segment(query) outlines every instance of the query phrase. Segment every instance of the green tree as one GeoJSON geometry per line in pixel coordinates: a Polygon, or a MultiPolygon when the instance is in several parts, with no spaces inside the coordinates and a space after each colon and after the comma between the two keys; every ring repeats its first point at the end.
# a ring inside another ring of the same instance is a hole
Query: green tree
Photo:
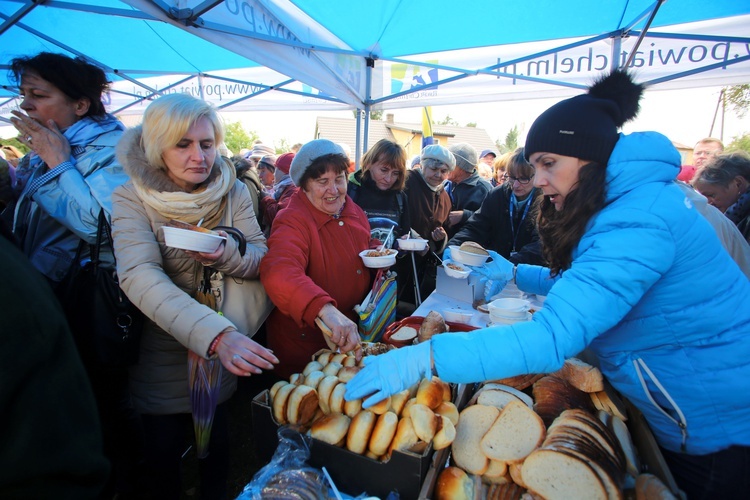
{"type": "Polygon", "coordinates": [[[744,117],[750,107],[750,84],[743,84],[723,88],[724,94],[727,103],[735,112],[740,118],[744,117]]]}
{"type": "Polygon", "coordinates": [[[741,136],[737,136],[733,138],[732,142],[727,146],[726,150],[727,152],[744,151],[750,154],[750,133],[746,133],[741,136]]]}
{"type": "MultiPolygon", "coordinates": [[[[372,110],[370,113],[370,119],[373,120],[382,120],[383,112],[382,110],[372,110]]],[[[353,110],[352,112],[355,119],[357,118],[357,110],[353,110]]]]}
{"type": "Polygon", "coordinates": [[[279,155],[289,152],[291,150],[291,146],[286,138],[282,138],[280,141],[279,146],[274,146],[275,148],[276,154],[279,155]]]}
{"type": "Polygon", "coordinates": [[[445,119],[439,121],[433,122],[437,125],[460,126],[459,125],[459,123],[448,115],[446,115],[445,119]]]}
{"type": "Polygon", "coordinates": [[[225,143],[228,149],[234,154],[238,154],[241,149],[246,148],[251,148],[255,140],[259,138],[258,134],[253,131],[246,131],[240,122],[230,122],[225,125],[226,130],[225,143]]]}
{"type": "Polygon", "coordinates": [[[501,154],[506,152],[513,151],[518,148],[518,137],[519,133],[518,126],[514,124],[514,127],[506,134],[505,141],[501,143],[498,139],[495,143],[498,149],[501,154]]]}
{"type": "Polygon", "coordinates": [[[470,122],[465,125],[466,127],[475,128],[477,127],[477,123],[475,122],[470,122]]]}
{"type": "Polygon", "coordinates": [[[25,155],[31,150],[29,148],[14,137],[8,139],[4,139],[0,141],[0,145],[10,145],[15,147],[25,155]]]}

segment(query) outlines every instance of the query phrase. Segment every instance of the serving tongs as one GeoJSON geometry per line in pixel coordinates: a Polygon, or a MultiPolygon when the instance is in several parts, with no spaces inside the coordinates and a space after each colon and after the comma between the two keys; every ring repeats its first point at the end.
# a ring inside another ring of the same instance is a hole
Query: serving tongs
{"type": "MultiPolygon", "coordinates": [[[[324,338],[330,350],[334,352],[340,352],[339,347],[331,340],[333,333],[329,326],[320,318],[316,316],[315,322],[324,334],[324,338]]],[[[358,344],[355,350],[349,351],[345,354],[352,356],[356,358],[358,353],[361,355],[362,349],[361,344],[358,344]]]]}

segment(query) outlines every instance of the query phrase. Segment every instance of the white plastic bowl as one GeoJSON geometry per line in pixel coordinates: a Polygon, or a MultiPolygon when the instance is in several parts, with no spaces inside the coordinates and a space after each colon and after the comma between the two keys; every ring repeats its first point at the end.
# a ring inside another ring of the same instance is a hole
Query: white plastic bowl
{"type": "Polygon", "coordinates": [[[451,259],[462,264],[478,267],[483,266],[489,257],[489,255],[483,255],[466,252],[460,250],[459,246],[453,245],[449,245],[450,251],[451,259]]]}
{"type": "Polygon", "coordinates": [[[392,266],[395,264],[396,260],[397,251],[392,249],[386,249],[388,255],[373,257],[366,254],[376,251],[372,249],[361,251],[359,254],[367,268],[384,268],[392,266]]]}
{"type": "Polygon", "coordinates": [[[206,253],[212,253],[218,250],[219,246],[225,239],[225,237],[214,234],[195,231],[167,226],[162,226],[165,239],[165,244],[169,247],[206,253]]]}
{"type": "Polygon", "coordinates": [[[397,239],[399,249],[407,251],[423,251],[427,246],[428,240],[419,238],[411,238],[407,239],[397,239]]]}
{"type": "Polygon", "coordinates": [[[521,318],[528,314],[530,307],[530,302],[527,300],[515,298],[501,298],[492,301],[487,305],[491,318],[494,316],[508,318],[521,318]]]}
{"type": "Polygon", "coordinates": [[[502,316],[494,315],[490,315],[490,321],[487,326],[506,325],[510,325],[522,322],[531,321],[533,315],[529,312],[526,312],[524,316],[511,318],[502,316]]]}
{"type": "Polygon", "coordinates": [[[459,279],[465,279],[471,274],[471,270],[464,265],[457,262],[448,259],[443,261],[443,267],[447,276],[454,278],[459,279]],[[455,266],[461,269],[455,269],[449,266],[455,266]]]}
{"type": "Polygon", "coordinates": [[[473,316],[473,312],[468,310],[456,308],[446,309],[442,311],[444,319],[447,321],[456,323],[469,324],[473,316]]]}

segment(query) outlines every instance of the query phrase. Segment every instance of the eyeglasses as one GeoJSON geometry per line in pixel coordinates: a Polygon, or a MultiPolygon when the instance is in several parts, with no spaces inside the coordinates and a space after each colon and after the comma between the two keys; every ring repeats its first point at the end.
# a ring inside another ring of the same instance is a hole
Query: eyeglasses
{"type": "Polygon", "coordinates": [[[523,185],[527,185],[532,179],[533,175],[530,177],[521,177],[519,178],[511,176],[507,176],[507,178],[510,182],[512,184],[516,182],[516,180],[519,184],[523,185]]]}

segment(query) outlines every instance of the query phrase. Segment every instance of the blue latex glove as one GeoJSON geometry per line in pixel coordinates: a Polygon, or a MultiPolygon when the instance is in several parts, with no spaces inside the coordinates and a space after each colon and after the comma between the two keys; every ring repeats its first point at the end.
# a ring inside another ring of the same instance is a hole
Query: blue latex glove
{"type": "Polygon", "coordinates": [[[448,247],[446,247],[442,255],[442,260],[453,260],[451,257],[451,249],[448,247]]]}
{"type": "Polygon", "coordinates": [[[421,381],[425,377],[431,377],[431,343],[427,341],[416,345],[396,349],[377,356],[368,356],[364,358],[364,368],[352,379],[346,385],[345,399],[349,401],[364,398],[363,408],[367,408],[394,394],[402,391],[421,381]]]}
{"type": "Polygon", "coordinates": [[[493,260],[480,267],[476,267],[472,268],[472,272],[480,276],[480,283],[483,283],[485,287],[485,300],[489,301],[491,297],[499,293],[512,278],[514,265],[496,252],[490,250],[489,253],[493,260]]]}

